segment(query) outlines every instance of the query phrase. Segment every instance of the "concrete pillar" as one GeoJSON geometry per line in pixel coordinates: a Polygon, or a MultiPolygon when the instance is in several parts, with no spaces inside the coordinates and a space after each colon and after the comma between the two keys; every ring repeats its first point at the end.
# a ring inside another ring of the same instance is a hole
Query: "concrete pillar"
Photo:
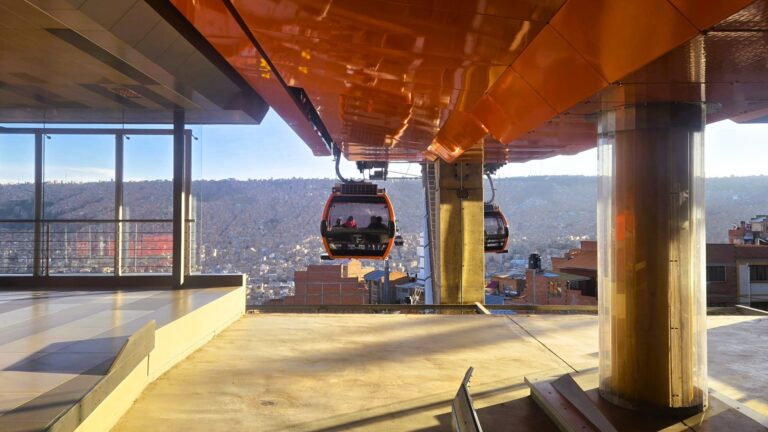
{"type": "Polygon", "coordinates": [[[447,163],[440,160],[435,162],[436,189],[435,193],[437,212],[436,222],[437,244],[435,248],[437,265],[436,274],[439,298],[434,299],[435,303],[446,304],[470,304],[476,302],[484,303],[484,234],[483,167],[482,146],[466,153],[452,163],[447,163]]]}
{"type": "Polygon", "coordinates": [[[707,391],[705,305],[704,146],[704,108],[702,104],[660,103],[640,106],[631,106],[601,113],[598,127],[599,188],[598,199],[599,305],[600,353],[599,371],[601,395],[612,402],[633,408],[702,410],[707,404],[707,391]]]}

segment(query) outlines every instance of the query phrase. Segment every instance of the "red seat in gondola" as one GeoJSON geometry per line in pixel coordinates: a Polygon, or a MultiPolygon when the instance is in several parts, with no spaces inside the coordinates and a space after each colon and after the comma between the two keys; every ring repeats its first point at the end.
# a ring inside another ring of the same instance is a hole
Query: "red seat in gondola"
{"type": "Polygon", "coordinates": [[[378,189],[377,185],[365,182],[336,184],[324,208],[321,224],[321,234],[326,252],[330,258],[386,259],[394,243],[395,231],[395,215],[390,201],[383,189],[378,189]]]}
{"type": "Polygon", "coordinates": [[[509,236],[509,229],[507,221],[497,204],[491,203],[486,203],[484,209],[484,222],[485,240],[484,249],[486,253],[506,253],[509,236]]]}

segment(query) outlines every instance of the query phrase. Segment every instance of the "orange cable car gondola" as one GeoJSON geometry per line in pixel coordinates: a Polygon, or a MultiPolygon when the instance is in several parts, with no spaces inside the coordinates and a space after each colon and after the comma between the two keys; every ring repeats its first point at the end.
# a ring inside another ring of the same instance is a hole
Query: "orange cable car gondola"
{"type": "Polygon", "coordinates": [[[336,184],[324,208],[321,224],[321,234],[326,252],[331,259],[350,258],[382,260],[386,259],[395,241],[395,214],[390,201],[384,189],[379,189],[376,184],[364,182],[336,184]]]}
{"type": "Polygon", "coordinates": [[[484,206],[484,249],[485,253],[507,253],[507,249],[509,237],[509,228],[507,220],[500,208],[494,201],[495,197],[495,189],[490,174],[486,174],[490,183],[492,194],[491,198],[484,206]]]}

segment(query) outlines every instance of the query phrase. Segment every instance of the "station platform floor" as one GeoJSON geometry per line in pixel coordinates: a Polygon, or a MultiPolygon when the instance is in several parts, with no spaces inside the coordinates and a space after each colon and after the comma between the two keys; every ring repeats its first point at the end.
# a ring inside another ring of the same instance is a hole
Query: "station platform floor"
{"type": "MultiPolygon", "coordinates": [[[[146,371],[144,379],[154,378],[206,342],[217,332],[242,315],[244,308],[244,289],[236,287],[181,290],[159,289],[125,290],[90,290],[0,291],[0,431],[8,432],[45,430],[83,398],[108,372],[118,354],[130,336],[154,319],[155,325],[153,361],[144,360],[146,371]],[[205,326],[193,329],[183,322],[196,317],[236,291],[240,291],[229,303],[226,314],[205,322],[205,326]],[[178,341],[163,330],[179,335],[178,341]]],[[[141,387],[133,391],[137,397],[141,387]]]]}
{"type": "MultiPolygon", "coordinates": [[[[597,369],[597,317],[585,315],[525,315],[503,316],[461,315],[365,315],[256,314],[244,316],[151,385],[113,429],[120,432],[153,430],[158,424],[168,431],[335,431],[358,430],[404,431],[450,431],[450,405],[467,367],[476,369],[469,388],[484,430],[553,432],[557,429],[531,399],[524,379],[572,373],[593,374],[597,369]]],[[[710,388],[768,417],[768,336],[768,318],[749,316],[709,316],[708,320],[710,388]]],[[[693,430],[679,423],[669,425],[671,430],[693,430]]]]}

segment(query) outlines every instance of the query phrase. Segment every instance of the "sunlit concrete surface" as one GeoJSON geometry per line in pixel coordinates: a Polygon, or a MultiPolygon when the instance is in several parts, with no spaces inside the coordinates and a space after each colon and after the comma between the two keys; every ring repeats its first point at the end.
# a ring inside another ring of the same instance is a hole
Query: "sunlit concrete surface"
{"type": "MultiPolygon", "coordinates": [[[[171,290],[166,288],[153,290],[94,290],[0,291],[0,432],[42,430],[83,397],[107,372],[116,356],[130,335],[154,319],[158,331],[155,346],[162,349],[155,352],[156,375],[160,374],[181,357],[210,338],[215,329],[214,324],[204,323],[209,326],[199,335],[186,333],[187,340],[178,340],[179,329],[173,326],[183,318],[200,315],[199,311],[226,296],[237,288],[215,288],[191,290],[171,290]],[[170,345],[159,338],[165,328],[177,335],[177,341],[170,345]]],[[[240,305],[245,292],[241,289],[240,305]]]]}
{"type": "MultiPolygon", "coordinates": [[[[242,318],[146,389],[143,395],[117,425],[116,431],[143,431],[162,425],[164,430],[190,431],[229,430],[279,431],[384,430],[450,430],[450,403],[468,366],[476,367],[470,387],[482,425],[488,430],[528,430],[540,432],[557,430],[529,398],[523,377],[539,377],[577,371],[597,371],[597,318],[583,315],[490,316],[262,314],[242,318]]],[[[756,360],[768,358],[768,329],[768,318],[736,316],[709,317],[711,387],[767,415],[768,375],[756,360]]]]}

